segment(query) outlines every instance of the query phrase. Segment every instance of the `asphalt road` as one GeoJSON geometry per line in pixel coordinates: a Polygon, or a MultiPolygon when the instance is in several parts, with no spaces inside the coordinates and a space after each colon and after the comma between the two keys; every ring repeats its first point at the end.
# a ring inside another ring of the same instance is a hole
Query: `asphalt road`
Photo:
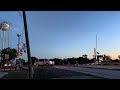
{"type": "Polygon", "coordinates": [[[78,72],[92,75],[102,77],[108,79],[120,79],[120,71],[114,70],[112,70],[108,69],[110,70],[99,68],[100,69],[93,67],[95,68],[88,68],[77,66],[79,67],[69,66],[55,66],[55,68],[67,70],[74,71],[78,72]]]}
{"type": "Polygon", "coordinates": [[[51,67],[41,67],[34,69],[34,79],[104,79],[100,77],[99,77],[86,74],[85,74],[78,72],[67,70],[55,68],[50,66],[51,67]]]}

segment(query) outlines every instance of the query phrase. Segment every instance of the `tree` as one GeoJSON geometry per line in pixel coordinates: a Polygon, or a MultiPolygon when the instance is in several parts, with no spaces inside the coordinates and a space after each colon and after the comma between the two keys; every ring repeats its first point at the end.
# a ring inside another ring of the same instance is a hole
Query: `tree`
{"type": "Polygon", "coordinates": [[[73,58],[69,58],[70,65],[71,64],[76,64],[76,60],[73,56],[73,58]]]}
{"type": "Polygon", "coordinates": [[[112,60],[110,56],[108,55],[109,56],[105,56],[106,60],[107,61],[111,61],[112,60]]]}
{"type": "Polygon", "coordinates": [[[85,54],[85,57],[81,57],[74,59],[76,60],[78,64],[85,64],[93,62],[93,61],[88,59],[85,54]]]}
{"type": "Polygon", "coordinates": [[[75,60],[79,63],[77,64],[83,64],[84,63],[83,58],[84,57],[80,57],[75,60]]]}
{"type": "Polygon", "coordinates": [[[117,59],[111,61],[114,62],[118,63],[120,61],[117,59]]]}
{"type": "Polygon", "coordinates": [[[120,55],[118,55],[119,61],[120,59],[120,55]]]}
{"type": "Polygon", "coordinates": [[[34,65],[35,61],[39,60],[35,57],[31,57],[32,65],[34,65]]]}
{"type": "Polygon", "coordinates": [[[85,54],[81,56],[83,56],[83,58],[87,58],[87,55],[85,54]]]}
{"type": "Polygon", "coordinates": [[[94,58],[93,58],[89,60],[89,63],[94,63],[94,58]]]}
{"type": "Polygon", "coordinates": [[[61,59],[55,58],[52,60],[54,61],[56,65],[60,65],[64,63],[65,62],[61,59]]]}
{"type": "Polygon", "coordinates": [[[68,63],[67,59],[63,59],[63,63],[65,64],[69,64],[68,63]]]}
{"type": "Polygon", "coordinates": [[[25,64],[25,60],[23,58],[19,58],[19,61],[24,65],[25,64]]]}
{"type": "Polygon", "coordinates": [[[13,48],[7,47],[9,48],[6,48],[2,50],[1,49],[1,53],[3,60],[1,61],[6,62],[5,55],[5,54],[9,54],[9,59],[8,60],[9,62],[12,58],[13,59],[17,57],[17,50],[13,48]]]}

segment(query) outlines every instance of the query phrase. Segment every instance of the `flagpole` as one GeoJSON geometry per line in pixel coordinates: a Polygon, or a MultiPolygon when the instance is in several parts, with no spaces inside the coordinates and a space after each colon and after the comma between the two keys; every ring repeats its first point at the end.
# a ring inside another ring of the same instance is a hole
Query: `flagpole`
{"type": "Polygon", "coordinates": [[[2,41],[2,49],[4,49],[4,31],[2,29],[3,34],[2,41]]]}
{"type": "Polygon", "coordinates": [[[97,33],[96,35],[96,61],[97,59],[97,33]]]}
{"type": "Polygon", "coordinates": [[[96,35],[96,54],[97,52],[97,33],[96,35]]]}

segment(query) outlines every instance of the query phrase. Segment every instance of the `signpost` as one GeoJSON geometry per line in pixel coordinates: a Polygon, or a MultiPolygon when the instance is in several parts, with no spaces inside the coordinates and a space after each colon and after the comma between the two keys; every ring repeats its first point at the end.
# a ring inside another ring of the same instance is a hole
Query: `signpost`
{"type": "Polygon", "coordinates": [[[9,54],[5,54],[6,64],[8,64],[9,54]]]}
{"type": "Polygon", "coordinates": [[[9,54],[5,54],[5,59],[9,60],[7,59],[9,59],[9,54]]]}

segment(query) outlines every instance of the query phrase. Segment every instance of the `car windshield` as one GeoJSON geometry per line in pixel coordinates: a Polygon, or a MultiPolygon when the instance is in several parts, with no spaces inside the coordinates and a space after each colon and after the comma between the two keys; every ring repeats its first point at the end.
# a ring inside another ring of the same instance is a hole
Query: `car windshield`
{"type": "Polygon", "coordinates": [[[8,11],[0,11],[0,68],[0,78],[4,78],[6,79],[13,78],[47,79],[120,79],[120,11],[113,11],[115,12],[109,11],[8,11]],[[15,61],[11,61],[15,59],[15,61]]]}

